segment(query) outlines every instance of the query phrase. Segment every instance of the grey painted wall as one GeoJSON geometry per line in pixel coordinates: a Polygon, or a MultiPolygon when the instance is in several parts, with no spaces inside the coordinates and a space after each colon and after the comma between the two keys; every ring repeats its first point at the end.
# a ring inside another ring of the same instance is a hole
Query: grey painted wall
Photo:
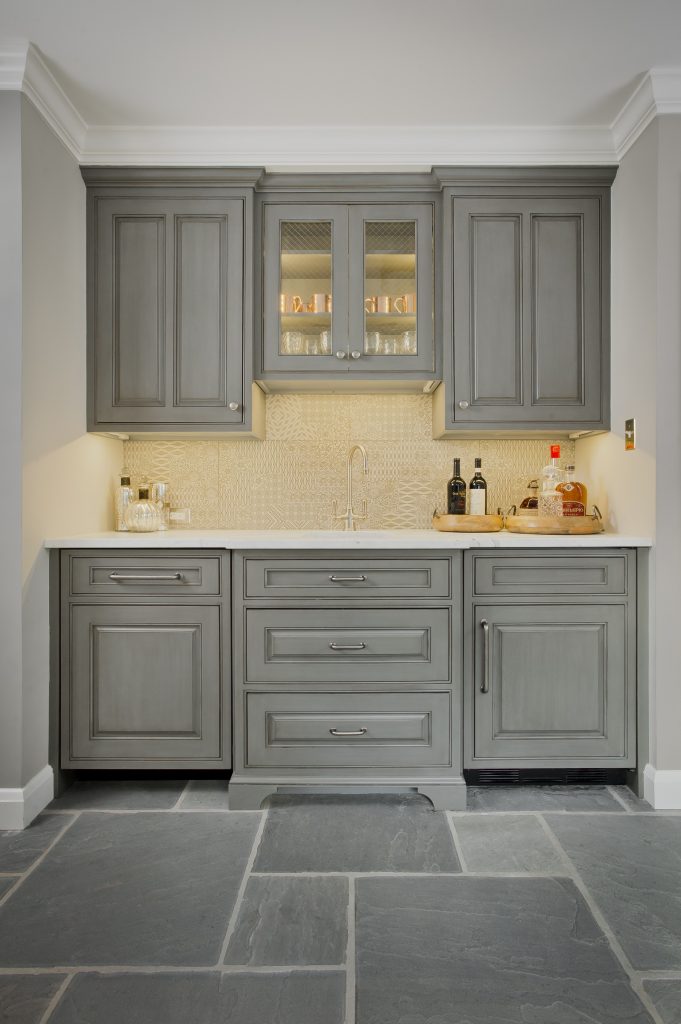
{"type": "Polygon", "coordinates": [[[21,101],[22,216],[22,430],[23,496],[21,552],[23,565],[22,626],[23,665],[21,778],[23,786],[47,764],[49,635],[48,624],[48,556],[41,546],[45,535],[82,530],[87,532],[112,528],[111,497],[113,478],[122,463],[122,442],[86,434],[85,339],[86,335],[85,268],[85,188],[76,162],[25,96],[21,101]]]}
{"type": "Polygon", "coordinates": [[[0,788],[13,788],[21,784],[21,558],[20,541],[21,519],[21,149],[20,95],[16,93],[0,92],[0,434],[3,450],[0,498],[0,648],[0,788]]]}

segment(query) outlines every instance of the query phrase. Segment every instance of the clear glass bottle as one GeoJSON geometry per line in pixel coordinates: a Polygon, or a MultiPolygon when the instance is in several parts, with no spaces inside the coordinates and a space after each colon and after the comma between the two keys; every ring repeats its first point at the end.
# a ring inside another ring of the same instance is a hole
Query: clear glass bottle
{"type": "Polygon", "coordinates": [[[125,519],[125,515],[127,507],[134,499],[134,492],[131,486],[130,474],[126,468],[123,468],[117,480],[114,490],[114,507],[115,531],[126,532],[128,529],[125,519]]]}
{"type": "Polygon", "coordinates": [[[560,445],[552,445],[550,451],[550,463],[542,469],[542,485],[538,500],[538,516],[553,517],[560,517],[563,513],[563,503],[562,494],[558,491],[557,486],[561,481],[562,473],[558,465],[560,457],[560,445]]]}
{"type": "Polygon", "coordinates": [[[469,515],[487,515],[487,484],[481,473],[481,458],[477,457],[474,462],[475,469],[474,476],[470,482],[469,487],[469,515]]]}
{"type": "Polygon", "coordinates": [[[129,532],[153,532],[159,530],[161,519],[157,504],[151,499],[149,485],[139,487],[138,499],[129,503],[125,513],[125,521],[129,532]]]}
{"type": "Polygon", "coordinates": [[[159,530],[169,530],[169,520],[170,509],[169,484],[164,481],[154,481],[151,486],[151,498],[156,504],[159,512],[160,520],[159,530]]]}

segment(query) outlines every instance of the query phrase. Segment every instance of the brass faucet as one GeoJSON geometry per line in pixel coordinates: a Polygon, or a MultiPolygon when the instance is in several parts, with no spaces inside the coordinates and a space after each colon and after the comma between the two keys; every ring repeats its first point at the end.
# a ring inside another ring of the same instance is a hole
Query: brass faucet
{"type": "Polygon", "coordinates": [[[367,453],[363,445],[356,444],[350,449],[347,460],[347,497],[345,513],[341,515],[338,514],[336,500],[333,501],[333,515],[335,519],[340,519],[344,521],[344,531],[357,530],[356,522],[368,518],[366,498],[362,500],[362,513],[356,513],[353,508],[352,475],[353,456],[358,450],[361,454],[363,461],[363,470],[365,477],[368,473],[367,453]]]}

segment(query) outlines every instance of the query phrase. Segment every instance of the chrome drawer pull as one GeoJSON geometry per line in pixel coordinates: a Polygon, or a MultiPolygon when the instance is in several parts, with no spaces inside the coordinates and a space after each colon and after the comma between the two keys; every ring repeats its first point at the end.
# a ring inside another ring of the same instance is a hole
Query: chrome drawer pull
{"type": "Polygon", "coordinates": [[[489,634],[489,624],[487,620],[483,619],[480,623],[483,630],[484,642],[483,652],[484,660],[482,682],[480,688],[480,692],[484,694],[489,692],[489,661],[490,657],[489,634]]]}
{"type": "Polygon", "coordinates": [[[329,731],[331,735],[338,737],[347,737],[362,736],[367,733],[367,728],[360,728],[359,730],[351,731],[344,731],[332,728],[329,731]]]}
{"type": "Polygon", "coordinates": [[[127,581],[148,581],[171,582],[183,580],[185,575],[181,572],[177,572],[171,575],[155,575],[133,574],[123,574],[114,572],[109,575],[109,579],[116,582],[127,581]]]}
{"type": "Polygon", "coordinates": [[[365,649],[366,645],[365,643],[361,643],[357,645],[341,645],[334,642],[330,642],[329,645],[330,648],[335,651],[352,650],[361,650],[365,649]]]}
{"type": "Polygon", "coordinates": [[[329,580],[333,582],[365,582],[367,578],[365,575],[353,576],[343,576],[329,575],[329,580]]]}

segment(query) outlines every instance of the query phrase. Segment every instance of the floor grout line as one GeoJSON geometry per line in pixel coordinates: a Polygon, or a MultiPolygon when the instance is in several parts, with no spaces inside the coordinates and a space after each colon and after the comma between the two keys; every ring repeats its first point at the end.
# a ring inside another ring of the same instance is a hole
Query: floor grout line
{"type": "Polygon", "coordinates": [[[66,990],[74,977],[74,973],[69,973],[57,990],[39,1020],[37,1024],[45,1024],[51,1018],[52,1014],[60,1002],[66,990]]]}
{"type": "Polygon", "coordinates": [[[216,966],[223,965],[229,944],[236,928],[238,918],[244,899],[247,886],[263,835],[269,812],[266,808],[263,814],[254,839],[253,844],[244,872],[222,945],[216,966]]]}
{"type": "Polygon", "coordinates": [[[606,788],[607,790],[616,801],[624,807],[626,811],[630,814],[634,813],[633,810],[615,790],[613,786],[608,785],[606,788]]]}
{"type": "Polygon", "coordinates": [[[356,1014],[356,967],[355,944],[356,900],[356,878],[349,875],[348,880],[347,942],[346,953],[346,979],[345,1002],[345,1024],[355,1024],[356,1014]]]}
{"type": "Polygon", "coordinates": [[[674,981],[681,981],[681,970],[643,970],[637,972],[639,978],[643,981],[669,980],[674,981]]]}
{"type": "Polygon", "coordinates": [[[449,813],[445,812],[448,825],[452,838],[454,846],[460,865],[462,873],[467,874],[469,873],[467,864],[458,834],[456,831],[453,820],[449,813]]]}
{"type": "Polygon", "coordinates": [[[0,899],[0,908],[4,905],[11,896],[23,885],[25,881],[44,860],[65,834],[75,823],[79,817],[79,813],[75,812],[71,820],[67,822],[61,830],[43,852],[31,865],[27,870],[20,875],[17,881],[0,899]]]}
{"type": "Polygon", "coordinates": [[[640,976],[632,964],[597,903],[591,894],[572,860],[561,844],[558,838],[542,814],[537,814],[538,819],[544,831],[568,869],[571,879],[583,897],[597,924],[601,929],[609,943],[610,948],[628,977],[631,987],[656,1024],[665,1024],[649,995],[645,992],[640,976]]]}
{"type": "Polygon", "coordinates": [[[111,964],[47,967],[14,967],[0,968],[0,977],[13,976],[32,976],[61,975],[68,973],[70,977],[80,974],[167,974],[176,973],[207,974],[260,974],[341,972],[346,970],[346,963],[336,964],[247,965],[167,965],[109,965],[111,964]]]}

